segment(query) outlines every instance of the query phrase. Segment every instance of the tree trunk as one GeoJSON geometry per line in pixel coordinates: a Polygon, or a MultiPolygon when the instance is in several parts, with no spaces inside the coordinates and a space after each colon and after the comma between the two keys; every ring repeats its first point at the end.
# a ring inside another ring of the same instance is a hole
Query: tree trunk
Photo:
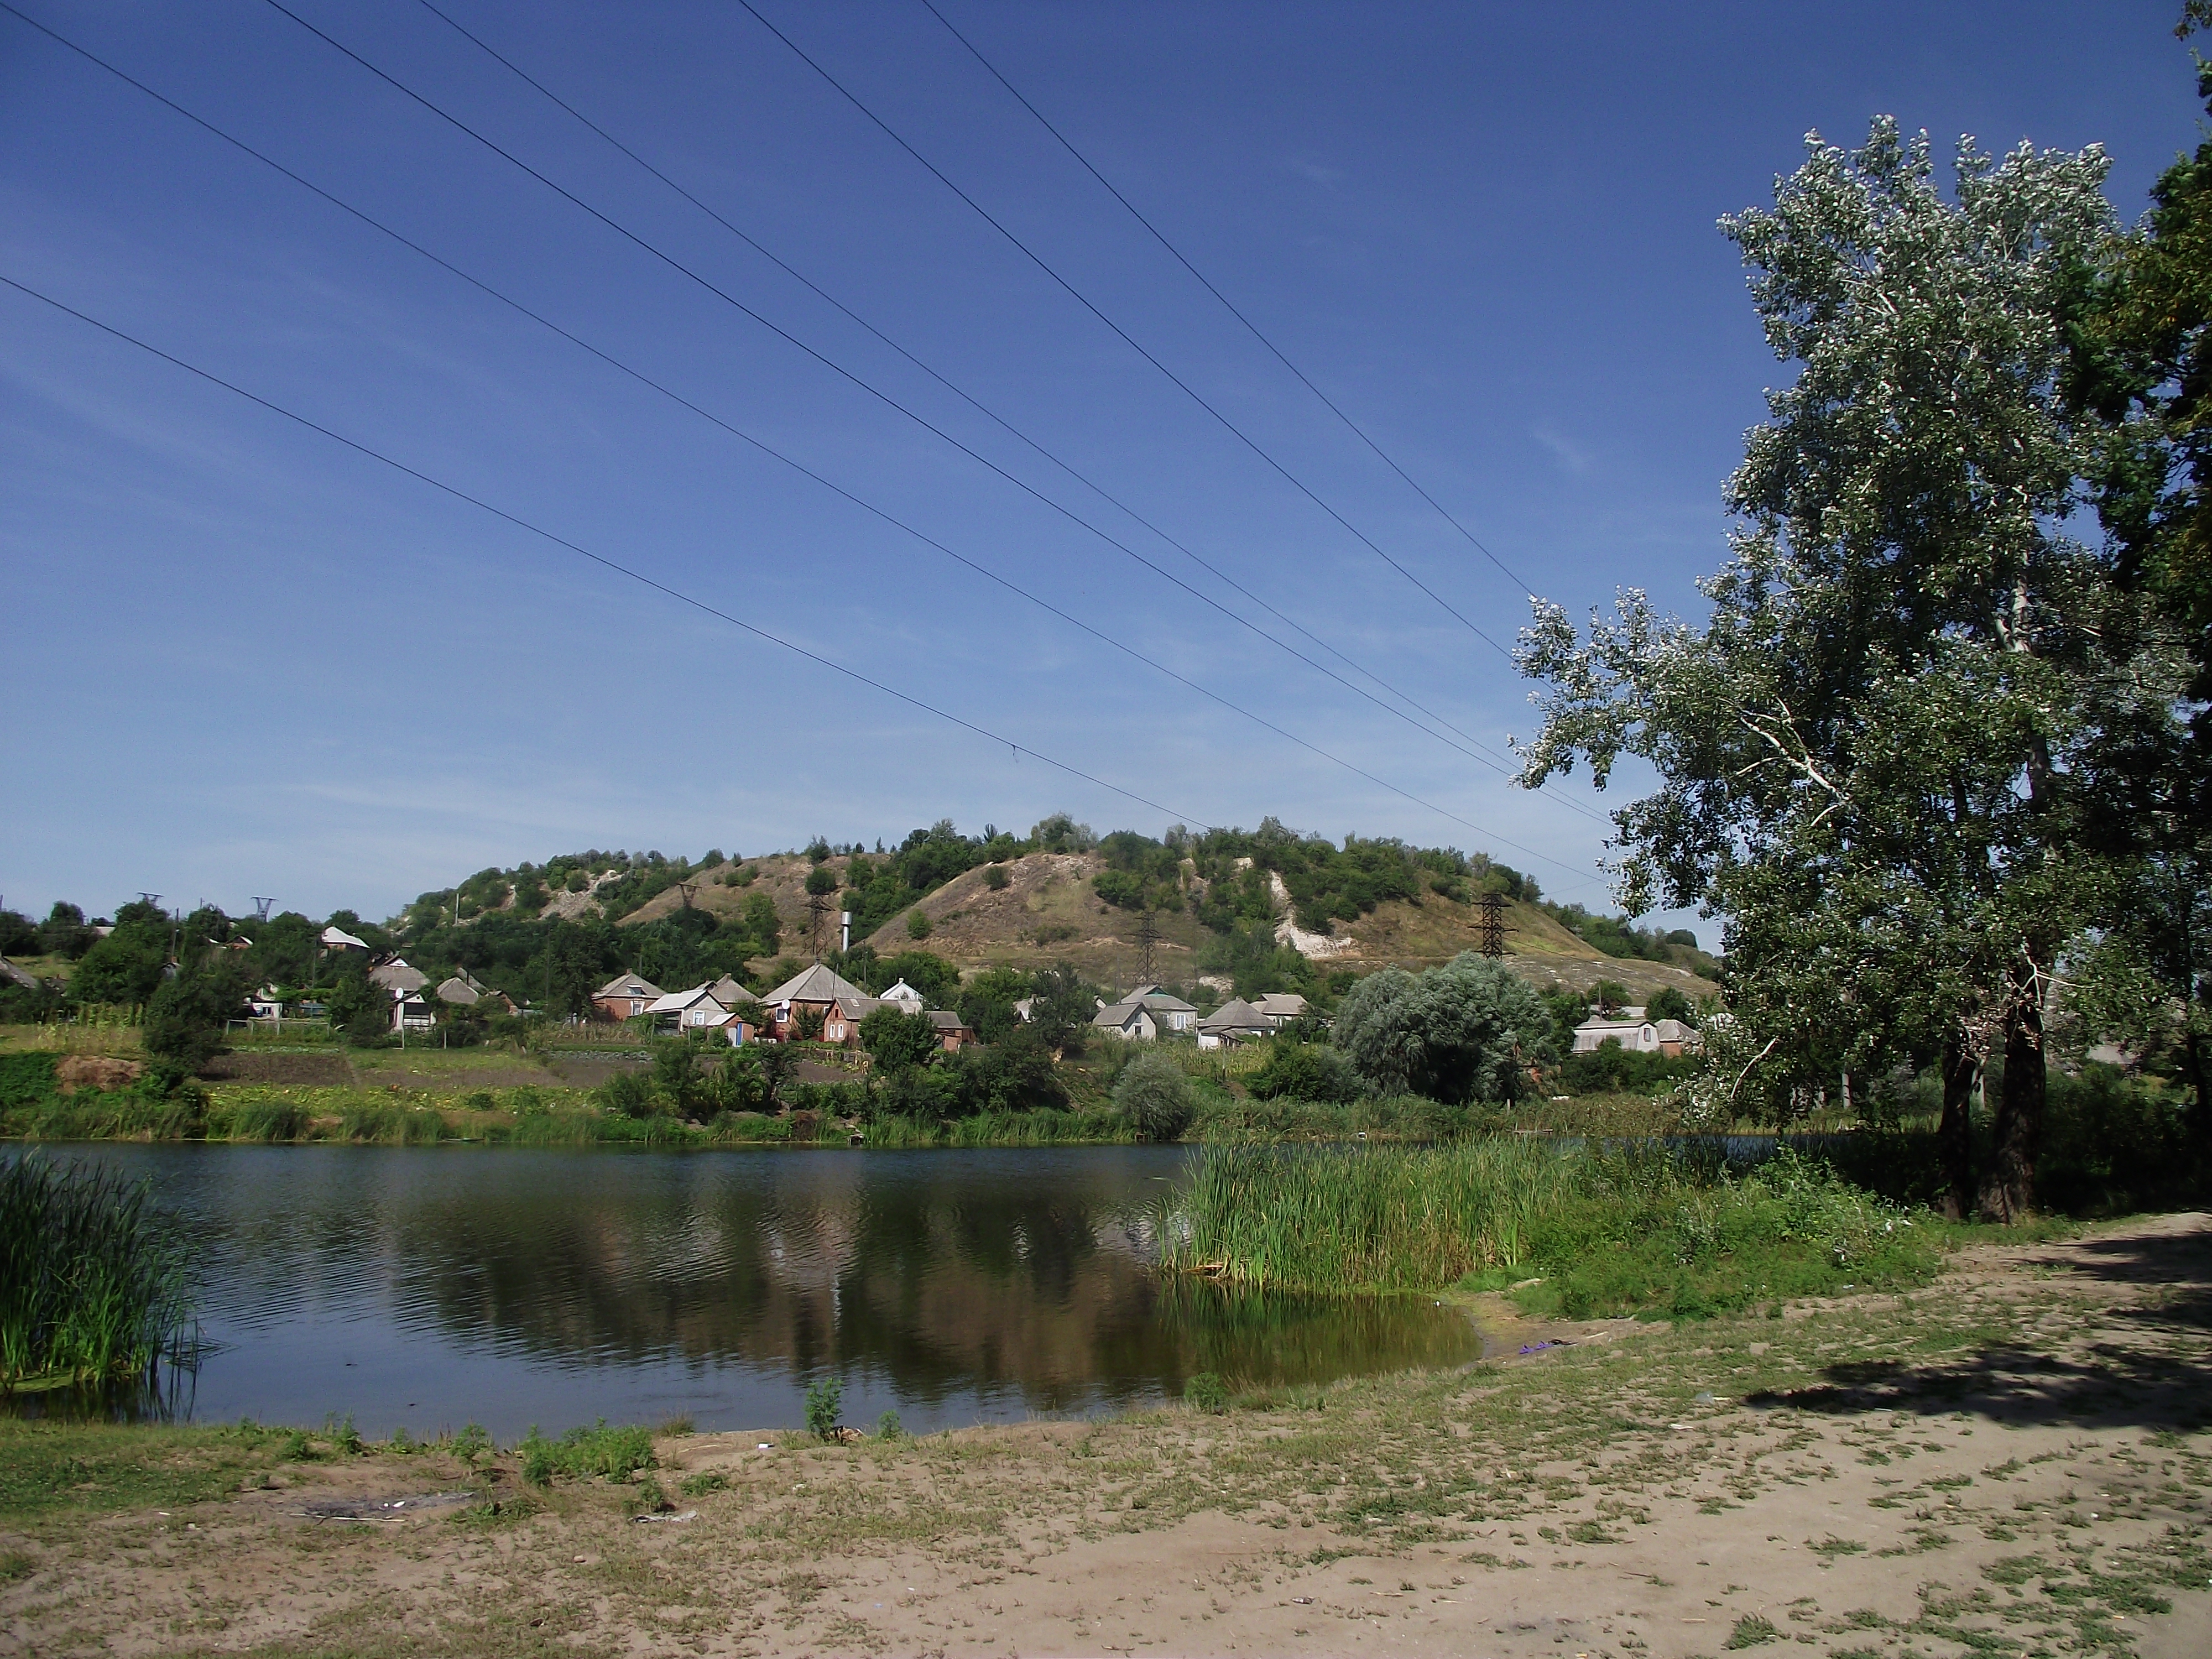
{"type": "Polygon", "coordinates": [[[2043,1123],[2046,1090],[2039,986],[2014,975],[2015,1007],[2007,1021],[2004,1075],[1996,1120],[1992,1163],[1983,1189],[1981,1207],[1990,1218],[2009,1224],[2025,1218],[2033,1208],[2035,1166],[2043,1123]]]}
{"type": "Polygon", "coordinates": [[[1937,1134],[1938,1152],[1946,1181],[1942,1208],[1948,1218],[1960,1222],[1972,1218],[1976,1202],[1972,1164],[1972,1102],[1981,1065],[1960,1036],[1954,1036],[1946,1043],[1942,1058],[1942,1108],[1937,1134]]]}

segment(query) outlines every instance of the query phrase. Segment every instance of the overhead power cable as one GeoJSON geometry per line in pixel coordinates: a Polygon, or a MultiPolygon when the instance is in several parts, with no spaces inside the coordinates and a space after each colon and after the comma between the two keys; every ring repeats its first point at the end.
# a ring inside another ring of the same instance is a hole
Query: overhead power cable
{"type": "MultiPolygon", "coordinates": [[[[1009,747],[1017,757],[1024,752],[1072,776],[1187,823],[1205,821],[1097,776],[910,695],[708,604],[617,560],[609,557],[246,388],[1,272],[0,283],[254,404],[629,579],[931,714],[1009,747]]],[[[1476,833],[1589,882],[1589,872],[1505,839],[1479,824],[1358,768],[1163,667],[1185,685],[1384,790],[1476,833]]],[[[1073,624],[1141,660],[1151,660],[1068,617],[1073,624]]]]}
{"type": "Polygon", "coordinates": [[[1146,232],[1286,369],[1378,458],[1465,539],[1528,597],[1536,598],[1536,589],[1508,566],[1403,467],[1369,433],[1319,386],[1211,280],[1069,140],[945,14],[933,0],[919,0],[951,35],[1146,232]]]}
{"type": "Polygon", "coordinates": [[[0,283],[209,383],[514,526],[546,540],[600,567],[903,703],[1009,749],[1018,756],[1024,753],[1070,776],[1188,823],[1193,817],[1127,788],[1116,785],[894,687],[710,605],[617,560],[606,556],[190,362],[0,272],[0,283]]]}
{"type": "MultiPolygon", "coordinates": [[[[1029,434],[1013,424],[787,262],[726,216],[431,1],[419,0],[423,8],[466,40],[741,242],[1001,429],[1260,609],[1456,737],[1493,757],[1501,774],[1515,776],[1518,771],[1470,733],[1329,642],[1168,532],[1029,434]]],[[[1280,641],[1225,609],[1224,612],[1273,645],[1280,641]]],[[[1562,796],[1550,797],[1598,823],[1605,820],[1562,796]]]]}
{"type": "Polygon", "coordinates": [[[927,158],[747,0],[737,2],[849,103],[1085,309],[1321,510],[1468,629],[1510,660],[1513,653],[1365,534],[1101,309],[1055,269],[927,158]]]}
{"type": "MultiPolygon", "coordinates": [[[[1088,521],[774,322],[720,285],[652,243],[276,0],[266,0],[272,8],[392,88],[665,264],[860,389],[918,425],[1085,532],[1099,538],[1186,593],[1276,646],[1339,684],[1458,752],[1510,779],[1519,769],[1469,748],[1423,726],[1397,708],[1265,630],[1088,521]]],[[[1585,817],[1601,820],[1577,804],[1553,796],[1585,817]]]]}
{"type": "MultiPolygon", "coordinates": [[[[868,501],[594,345],[320,186],[17,9],[6,0],[0,0],[0,10],[5,10],[252,159],[485,295],[844,500],[1014,595],[1225,708],[1393,793],[1500,843],[1537,858],[1545,857],[1365,771],[1241,706],[1080,619],[868,501]]],[[[1547,859],[1554,867],[1573,871],[1573,867],[1547,859]]]]}

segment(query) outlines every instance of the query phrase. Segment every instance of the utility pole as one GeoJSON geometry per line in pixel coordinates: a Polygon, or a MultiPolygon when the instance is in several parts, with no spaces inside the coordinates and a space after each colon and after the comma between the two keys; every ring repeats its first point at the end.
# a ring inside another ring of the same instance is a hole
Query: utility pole
{"type": "Polygon", "coordinates": [[[827,900],[823,895],[809,894],[807,902],[810,926],[810,945],[814,961],[818,965],[820,959],[820,936],[822,920],[826,910],[827,900]]]}
{"type": "Polygon", "coordinates": [[[1481,895],[1480,927],[1481,955],[1492,959],[1501,958],[1505,955],[1504,937],[1507,931],[1504,918],[1504,896],[1492,890],[1481,895]]]}
{"type": "Polygon", "coordinates": [[[1153,983],[1155,977],[1154,949],[1158,935],[1154,913],[1148,908],[1140,911],[1137,920],[1138,983],[1153,983]]]}

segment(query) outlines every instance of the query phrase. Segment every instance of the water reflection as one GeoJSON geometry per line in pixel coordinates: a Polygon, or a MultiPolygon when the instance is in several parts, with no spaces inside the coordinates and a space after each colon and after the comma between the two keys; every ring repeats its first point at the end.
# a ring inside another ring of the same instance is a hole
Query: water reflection
{"type": "Polygon", "coordinates": [[[846,1377],[848,1421],[896,1408],[911,1428],[1133,1404],[1179,1393],[1188,1375],[1207,1370],[1257,1384],[1323,1382],[1350,1373],[1473,1358],[1480,1340],[1461,1317],[1416,1298],[1325,1303],[1160,1279],[1152,1267],[1150,1209],[1182,1175],[1187,1154],[1175,1148],[692,1154],[429,1148],[114,1147],[82,1154],[154,1179],[159,1200],[185,1212],[207,1243],[206,1355],[185,1410],[206,1421],[250,1414],[293,1423],[350,1411],[367,1433],[430,1433],[473,1419],[508,1437],[526,1425],[692,1415],[703,1428],[794,1424],[806,1380],[831,1370],[846,1377]]]}

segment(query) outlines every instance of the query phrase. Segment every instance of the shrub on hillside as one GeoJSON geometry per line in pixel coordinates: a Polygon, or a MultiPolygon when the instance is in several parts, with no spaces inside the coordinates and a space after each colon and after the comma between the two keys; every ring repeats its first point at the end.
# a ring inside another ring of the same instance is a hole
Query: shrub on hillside
{"type": "Polygon", "coordinates": [[[1198,1103],[1188,1077],[1170,1055],[1156,1050],[1140,1054],[1124,1068],[1112,1090],[1114,1104],[1127,1118],[1141,1139],[1155,1142],[1174,1141],[1186,1133],[1196,1114],[1198,1103]]]}

